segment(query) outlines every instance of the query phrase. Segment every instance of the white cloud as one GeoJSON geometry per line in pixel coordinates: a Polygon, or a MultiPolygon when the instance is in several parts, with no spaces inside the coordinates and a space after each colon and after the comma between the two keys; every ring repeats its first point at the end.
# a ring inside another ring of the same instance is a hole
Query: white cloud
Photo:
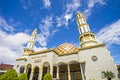
{"type": "Polygon", "coordinates": [[[20,0],[20,1],[22,4],[22,8],[25,10],[27,10],[31,4],[31,1],[29,0],[20,0]]]}
{"type": "Polygon", "coordinates": [[[31,38],[27,35],[29,34],[21,33],[17,33],[12,35],[8,34],[10,35],[7,34],[4,38],[4,42],[5,41],[12,45],[13,46],[18,46],[23,44],[29,40],[27,39],[29,39],[31,38]]]}
{"type": "Polygon", "coordinates": [[[60,31],[58,29],[54,29],[53,31],[52,29],[51,36],[53,36],[56,32],[60,31]]]}
{"type": "MultiPolygon", "coordinates": [[[[23,55],[24,46],[25,48],[24,44],[25,46],[28,42],[30,38],[30,35],[26,33],[26,29],[24,32],[12,33],[14,32],[10,33],[8,33],[5,31],[10,29],[14,30],[13,26],[9,25],[5,19],[1,17],[0,18],[0,27],[1,25],[0,30],[0,54],[1,52],[0,59],[0,63],[7,63],[14,64],[16,59],[17,58],[21,56],[22,53],[23,55]]],[[[40,34],[39,32],[37,39],[38,37],[37,42],[42,46],[40,47],[35,47],[34,49],[37,51],[45,49],[48,49],[46,48],[48,37],[52,35],[56,32],[56,28],[55,30],[52,26],[53,22],[52,20],[52,16],[49,17],[47,17],[40,22],[43,22],[39,25],[41,32],[40,34]]]]}
{"type": "Polygon", "coordinates": [[[102,5],[106,4],[105,3],[104,0],[89,0],[88,4],[88,8],[93,8],[96,3],[98,3],[102,5]]]}
{"type": "Polygon", "coordinates": [[[45,46],[47,46],[47,37],[46,37],[41,33],[39,33],[38,36],[37,40],[40,44],[40,45],[44,47],[45,46]]]}
{"type": "MultiPolygon", "coordinates": [[[[0,63],[7,63],[14,64],[16,59],[16,58],[20,57],[23,53],[24,48],[25,46],[23,45],[27,44],[30,38],[30,35],[25,33],[20,32],[15,34],[10,34],[5,32],[1,30],[0,31],[0,43],[1,41],[0,46],[0,54],[1,52],[0,59],[0,63]]],[[[35,49],[34,47],[35,51],[43,50],[44,49],[48,49],[45,47],[35,47],[35,49]]],[[[39,36],[39,40],[45,40],[41,38],[43,37],[41,36],[39,36]]],[[[44,41],[43,43],[42,41],[41,44],[45,45],[44,41]]]]}
{"type": "Polygon", "coordinates": [[[68,22],[72,17],[74,15],[70,14],[66,14],[62,15],[60,17],[56,17],[57,23],[57,27],[59,27],[63,25],[67,26],[68,24],[68,22]]]}
{"type": "Polygon", "coordinates": [[[0,59],[0,63],[7,63],[14,64],[15,60],[15,58],[19,57],[21,55],[18,54],[14,51],[13,51],[6,47],[2,46],[0,46],[0,54],[1,52],[0,59]]]}
{"type": "Polygon", "coordinates": [[[68,20],[72,20],[71,19],[73,16],[74,12],[76,12],[80,6],[80,1],[78,0],[72,0],[71,2],[66,4],[67,9],[66,10],[64,17],[67,23],[66,23],[68,26],[68,20]]]}
{"type": "MultiPolygon", "coordinates": [[[[57,26],[59,27],[64,25],[67,26],[69,22],[69,20],[71,20],[73,16],[73,13],[74,15],[77,11],[79,7],[80,8],[81,5],[80,2],[81,4],[80,0],[72,0],[66,4],[65,11],[63,11],[63,13],[60,17],[56,17],[57,22],[57,26]]],[[[87,3],[87,7],[83,12],[83,14],[87,17],[92,13],[92,9],[94,8],[96,4],[104,5],[105,4],[104,0],[89,0],[87,3]]]]}
{"type": "Polygon", "coordinates": [[[47,8],[51,6],[51,4],[50,0],[44,0],[44,4],[45,8],[47,8]]]}
{"type": "MultiPolygon", "coordinates": [[[[26,45],[28,42],[30,38],[30,35],[25,33],[21,32],[14,34],[10,34],[5,32],[1,30],[0,31],[0,43],[1,41],[0,46],[0,54],[1,52],[0,59],[0,63],[7,63],[14,64],[16,59],[16,58],[20,57],[23,53],[24,49],[25,46],[23,45],[26,45]]],[[[39,41],[41,45],[47,45],[45,41],[47,40],[45,38],[47,37],[41,36],[40,35],[42,34],[38,34],[38,41],[39,41]]],[[[43,50],[44,49],[48,49],[45,47],[35,47],[35,49],[34,47],[35,51],[43,50]]]]}
{"type": "Polygon", "coordinates": [[[67,13],[74,13],[72,12],[77,11],[78,7],[80,7],[80,1],[78,0],[72,0],[72,1],[66,4],[67,9],[66,12],[67,13]]]}
{"type": "Polygon", "coordinates": [[[0,62],[5,63],[14,63],[16,58],[20,56],[21,53],[22,55],[23,49],[24,46],[22,45],[26,44],[29,38],[29,35],[28,35],[24,33],[10,34],[7,33],[1,30],[0,31],[0,43],[1,41],[0,48],[0,54],[1,52],[0,58],[0,62]]]}
{"type": "Polygon", "coordinates": [[[2,29],[8,31],[13,31],[14,29],[12,26],[7,24],[6,19],[5,21],[1,15],[0,18],[0,29],[2,29]]]}
{"type": "Polygon", "coordinates": [[[71,19],[73,15],[71,14],[65,14],[64,19],[65,17],[66,22],[66,25],[68,25],[68,20],[70,20],[71,19]]]}
{"type": "Polygon", "coordinates": [[[120,45],[120,18],[119,20],[107,26],[106,26],[97,33],[97,37],[99,41],[107,43],[109,45],[116,44],[120,45]]]}
{"type": "Polygon", "coordinates": [[[0,17],[0,54],[1,52],[0,57],[0,63],[9,63],[14,64],[14,63],[16,59],[16,58],[20,56],[21,53],[22,55],[23,49],[24,46],[22,45],[26,44],[30,36],[28,34],[20,32],[15,34],[13,33],[8,33],[5,31],[13,31],[14,30],[13,26],[9,25],[6,20],[2,17],[0,17]]]}
{"type": "Polygon", "coordinates": [[[80,6],[80,1],[78,0],[72,0],[72,1],[67,3],[66,6],[65,12],[64,10],[63,13],[60,17],[56,17],[57,23],[58,28],[59,27],[63,25],[67,26],[68,25],[68,21],[72,19],[74,13],[74,11],[75,13],[80,6]]]}
{"type": "Polygon", "coordinates": [[[42,20],[42,25],[39,26],[40,29],[42,33],[45,37],[48,37],[50,34],[50,30],[53,23],[52,18],[52,16],[47,16],[46,18],[42,20]]]}
{"type": "Polygon", "coordinates": [[[40,22],[43,22],[39,24],[39,27],[41,31],[42,32],[38,34],[38,39],[37,40],[40,44],[42,47],[43,47],[47,46],[47,42],[49,37],[52,36],[56,31],[57,33],[57,28],[56,30],[53,26],[53,23],[52,18],[53,20],[52,16],[48,16],[40,22]]]}
{"type": "Polygon", "coordinates": [[[87,17],[92,13],[91,9],[92,11],[92,7],[93,9],[97,3],[103,5],[105,4],[104,0],[89,0],[88,2],[87,9],[84,10],[83,14],[87,17]]]}
{"type": "Polygon", "coordinates": [[[59,27],[66,24],[66,22],[63,15],[59,17],[56,17],[57,27],[59,27]]]}

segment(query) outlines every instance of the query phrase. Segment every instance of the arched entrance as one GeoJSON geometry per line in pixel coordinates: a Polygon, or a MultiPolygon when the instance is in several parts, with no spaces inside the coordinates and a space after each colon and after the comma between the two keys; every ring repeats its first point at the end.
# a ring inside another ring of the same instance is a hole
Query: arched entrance
{"type": "Polygon", "coordinates": [[[42,78],[43,78],[46,73],[50,73],[50,64],[47,62],[46,61],[43,65],[43,71],[42,75],[43,73],[42,78]]]}
{"type": "Polygon", "coordinates": [[[57,64],[59,65],[59,80],[68,80],[68,71],[67,64],[60,62],[62,63],[57,64]]]}
{"type": "Polygon", "coordinates": [[[20,66],[20,71],[19,72],[21,73],[19,74],[24,73],[25,66],[24,68],[24,66],[20,66]]]}
{"type": "Polygon", "coordinates": [[[32,68],[32,66],[33,65],[29,64],[27,66],[27,72],[26,70],[28,79],[29,80],[30,78],[32,68]]]}
{"type": "Polygon", "coordinates": [[[82,80],[81,70],[80,66],[81,67],[79,62],[75,61],[71,61],[70,63],[69,61],[70,73],[71,80],[82,80]]]}
{"type": "Polygon", "coordinates": [[[35,67],[34,70],[33,79],[31,80],[38,80],[39,74],[39,67],[35,67]]]}

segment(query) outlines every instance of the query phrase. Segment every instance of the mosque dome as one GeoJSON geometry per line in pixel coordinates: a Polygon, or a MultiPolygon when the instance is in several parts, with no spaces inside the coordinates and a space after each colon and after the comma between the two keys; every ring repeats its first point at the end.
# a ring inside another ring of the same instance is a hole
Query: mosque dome
{"type": "Polygon", "coordinates": [[[72,44],[68,43],[64,43],[60,45],[54,50],[59,54],[57,55],[62,55],[74,53],[78,51],[78,48],[72,44]]]}

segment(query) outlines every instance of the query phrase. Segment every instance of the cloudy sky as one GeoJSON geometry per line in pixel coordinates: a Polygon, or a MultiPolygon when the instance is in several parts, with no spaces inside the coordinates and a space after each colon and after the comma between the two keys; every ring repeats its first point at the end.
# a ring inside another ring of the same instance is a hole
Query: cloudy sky
{"type": "Polygon", "coordinates": [[[15,59],[19,57],[23,54],[23,49],[25,48],[28,41],[33,30],[36,28],[38,29],[38,33],[36,45],[35,49],[36,51],[44,49],[52,48],[56,48],[59,45],[66,42],[69,43],[76,45],[78,47],[80,47],[78,39],[79,34],[78,32],[78,28],[76,22],[76,12],[79,11],[83,13],[86,16],[88,24],[90,25],[90,29],[95,33],[99,43],[106,43],[107,48],[110,50],[111,54],[112,58],[113,57],[116,64],[120,64],[120,8],[120,0],[0,0],[0,63],[8,63],[13,64],[15,63],[15,59]]]}

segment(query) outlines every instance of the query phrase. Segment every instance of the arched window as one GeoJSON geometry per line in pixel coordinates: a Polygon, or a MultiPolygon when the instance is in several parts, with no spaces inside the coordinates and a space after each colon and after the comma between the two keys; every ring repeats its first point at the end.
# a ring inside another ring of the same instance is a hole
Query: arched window
{"type": "Polygon", "coordinates": [[[60,62],[58,63],[59,67],[59,80],[68,80],[68,73],[67,64],[64,63],[64,62],[60,62]]]}
{"type": "Polygon", "coordinates": [[[35,67],[34,70],[33,79],[31,80],[38,80],[39,72],[39,67],[35,67]]]}
{"type": "Polygon", "coordinates": [[[43,73],[42,78],[46,73],[50,73],[50,64],[47,62],[46,61],[43,65],[43,73]]]}
{"type": "Polygon", "coordinates": [[[29,64],[27,66],[27,72],[26,70],[28,79],[29,80],[30,78],[32,68],[32,66],[33,65],[29,64]]]}
{"type": "Polygon", "coordinates": [[[71,61],[69,62],[70,70],[71,80],[82,80],[81,70],[80,66],[81,67],[79,62],[75,61],[71,61]]]}
{"type": "Polygon", "coordinates": [[[24,66],[21,66],[20,68],[20,72],[19,70],[20,74],[23,73],[24,73],[24,68],[25,70],[24,66]]]}

